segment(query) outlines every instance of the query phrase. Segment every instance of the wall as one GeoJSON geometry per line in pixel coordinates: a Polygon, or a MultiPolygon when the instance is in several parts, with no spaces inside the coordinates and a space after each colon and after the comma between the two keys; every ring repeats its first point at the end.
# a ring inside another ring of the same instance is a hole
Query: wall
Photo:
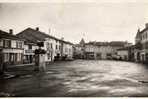
{"type": "Polygon", "coordinates": [[[50,62],[54,60],[54,56],[56,55],[55,50],[56,43],[55,39],[50,38],[46,38],[44,42],[44,46],[43,49],[47,51],[46,55],[45,56],[45,61],[50,62]]]}
{"type": "Polygon", "coordinates": [[[25,44],[24,47],[24,55],[34,55],[34,51],[39,48],[38,47],[37,45],[32,45],[32,49],[29,49],[29,45],[27,44],[25,44]]]}
{"type": "Polygon", "coordinates": [[[12,64],[18,64],[23,62],[23,58],[22,60],[23,56],[23,52],[24,53],[23,49],[24,45],[23,46],[24,42],[23,41],[15,40],[10,40],[11,42],[11,46],[7,48],[3,48],[2,50],[3,56],[3,60],[5,65],[12,64]],[[16,44],[17,42],[21,42],[22,44],[22,48],[17,48],[16,44]]]}
{"type": "Polygon", "coordinates": [[[111,46],[102,46],[90,45],[86,45],[85,48],[85,52],[94,52],[95,55],[98,54],[102,55],[98,57],[101,57],[101,59],[107,59],[108,58],[107,55],[108,54],[114,55],[116,52],[116,48],[115,48],[111,46]]]}
{"type": "Polygon", "coordinates": [[[16,48],[16,40],[11,40],[11,46],[12,48],[16,48]]]}
{"type": "Polygon", "coordinates": [[[72,58],[73,56],[73,46],[72,45],[67,43],[63,43],[63,55],[68,55],[66,56],[72,58]]]}
{"type": "Polygon", "coordinates": [[[118,50],[117,52],[117,56],[118,55],[124,60],[128,60],[128,55],[129,57],[128,52],[128,50],[118,50]]]}

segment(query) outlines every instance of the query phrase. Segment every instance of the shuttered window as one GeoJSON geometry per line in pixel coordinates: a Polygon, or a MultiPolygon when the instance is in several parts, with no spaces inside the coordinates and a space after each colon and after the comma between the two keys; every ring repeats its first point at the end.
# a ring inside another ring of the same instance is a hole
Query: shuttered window
{"type": "Polygon", "coordinates": [[[11,47],[11,41],[9,40],[4,40],[4,47],[11,47]]]}

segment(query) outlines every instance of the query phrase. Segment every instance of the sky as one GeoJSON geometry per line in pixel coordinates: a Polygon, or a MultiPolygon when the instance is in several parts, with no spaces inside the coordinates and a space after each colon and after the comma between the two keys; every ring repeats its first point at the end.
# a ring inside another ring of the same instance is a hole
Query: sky
{"type": "Polygon", "coordinates": [[[14,34],[16,34],[20,32],[29,27],[34,28],[39,27],[39,30],[43,32],[47,33],[58,38],[64,37],[65,40],[70,41],[73,43],[79,43],[82,37],[86,42],[91,41],[128,41],[134,43],[134,39],[138,28],[143,29],[148,21],[148,2],[131,0],[133,2],[129,2],[124,0],[117,0],[119,1],[114,0],[107,2],[97,0],[92,2],[89,1],[85,2],[81,0],[81,2],[69,2],[65,0],[64,2],[49,2],[45,0],[42,0],[46,2],[38,2],[34,1],[30,2],[18,2],[17,0],[14,2],[1,2],[0,5],[0,29],[5,31],[9,31],[9,29],[13,29],[14,30],[14,34]]]}

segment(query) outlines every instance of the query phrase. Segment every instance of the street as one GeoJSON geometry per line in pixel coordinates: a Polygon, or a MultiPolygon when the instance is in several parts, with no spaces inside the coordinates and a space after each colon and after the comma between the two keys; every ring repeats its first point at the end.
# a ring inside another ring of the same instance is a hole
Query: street
{"type": "Polygon", "coordinates": [[[20,70],[22,72],[28,72],[28,74],[21,75],[15,78],[7,79],[1,79],[0,84],[0,93],[2,94],[6,93],[10,95],[10,96],[33,97],[49,97],[53,96],[58,97],[95,97],[122,96],[126,97],[129,96],[148,96],[148,67],[145,65],[140,64],[136,63],[120,61],[104,60],[77,60],[73,61],[61,62],[56,62],[51,64],[47,66],[47,70],[44,72],[37,72],[33,71],[33,68],[21,70],[21,68],[17,69],[16,68],[16,72],[20,70]]]}

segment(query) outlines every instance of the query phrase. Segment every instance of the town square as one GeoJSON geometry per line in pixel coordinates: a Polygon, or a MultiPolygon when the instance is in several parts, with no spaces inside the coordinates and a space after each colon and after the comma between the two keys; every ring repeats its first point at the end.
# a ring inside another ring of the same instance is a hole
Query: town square
{"type": "Polygon", "coordinates": [[[38,2],[28,3],[0,3],[0,77],[0,97],[147,97],[148,95],[148,14],[146,8],[148,6],[148,2],[128,1],[124,2],[121,0],[121,2],[100,2],[60,2],[36,3],[38,2]]]}

